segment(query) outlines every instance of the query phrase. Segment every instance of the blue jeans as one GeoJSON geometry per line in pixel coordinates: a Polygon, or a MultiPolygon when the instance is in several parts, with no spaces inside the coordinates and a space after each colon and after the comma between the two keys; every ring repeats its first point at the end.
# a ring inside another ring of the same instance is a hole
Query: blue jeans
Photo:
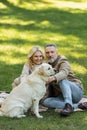
{"type": "Polygon", "coordinates": [[[43,104],[48,107],[51,108],[64,108],[65,104],[67,103],[71,104],[71,105],[74,109],[77,108],[78,108],[78,103],[81,99],[83,96],[83,90],[73,82],[72,82],[68,80],[63,79],[65,80],[60,81],[59,85],[62,93],[60,96],[56,97],[50,97],[44,100],[43,104]]]}

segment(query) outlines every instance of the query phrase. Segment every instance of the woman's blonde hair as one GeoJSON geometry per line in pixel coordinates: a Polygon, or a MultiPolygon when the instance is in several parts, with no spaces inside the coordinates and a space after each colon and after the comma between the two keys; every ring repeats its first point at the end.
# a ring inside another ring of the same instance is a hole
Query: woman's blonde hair
{"type": "Polygon", "coordinates": [[[32,70],[34,66],[34,64],[32,60],[32,58],[35,52],[36,53],[38,51],[40,51],[42,54],[44,60],[44,55],[42,50],[40,46],[35,46],[33,47],[29,50],[29,51],[27,64],[29,65],[29,68],[30,66],[32,70]]]}

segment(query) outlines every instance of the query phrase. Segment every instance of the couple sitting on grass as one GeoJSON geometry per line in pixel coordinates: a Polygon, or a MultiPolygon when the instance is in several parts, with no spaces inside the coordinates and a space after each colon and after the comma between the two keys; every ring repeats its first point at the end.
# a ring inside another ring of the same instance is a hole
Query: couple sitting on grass
{"type": "MultiPolygon", "coordinates": [[[[64,56],[59,55],[57,51],[57,48],[55,44],[47,44],[45,47],[45,55],[48,63],[56,70],[56,74],[54,76],[50,76],[50,77],[46,85],[47,89],[47,91],[45,95],[41,101],[40,100],[40,105],[43,106],[42,109],[47,110],[47,108],[58,109],[62,109],[60,112],[61,116],[69,116],[72,112],[73,114],[74,109],[79,108],[83,110],[87,110],[87,102],[78,103],[81,101],[81,100],[83,96],[83,86],[80,80],[77,79],[75,75],[71,69],[70,65],[66,57],[64,56]]],[[[41,64],[42,64],[44,59],[44,55],[41,48],[38,46],[33,46],[30,51],[28,56],[28,60],[24,65],[22,72],[23,73],[19,76],[21,77],[16,78],[12,84],[13,89],[19,85],[27,76],[27,75],[31,74],[33,70],[41,64]]]]}

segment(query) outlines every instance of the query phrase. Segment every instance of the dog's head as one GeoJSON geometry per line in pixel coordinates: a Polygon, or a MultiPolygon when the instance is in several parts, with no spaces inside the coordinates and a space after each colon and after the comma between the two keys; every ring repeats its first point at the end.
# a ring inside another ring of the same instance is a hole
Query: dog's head
{"type": "Polygon", "coordinates": [[[51,65],[47,64],[48,63],[44,63],[40,65],[38,69],[39,69],[39,74],[43,76],[47,77],[51,76],[55,74],[55,72],[51,65]]]}

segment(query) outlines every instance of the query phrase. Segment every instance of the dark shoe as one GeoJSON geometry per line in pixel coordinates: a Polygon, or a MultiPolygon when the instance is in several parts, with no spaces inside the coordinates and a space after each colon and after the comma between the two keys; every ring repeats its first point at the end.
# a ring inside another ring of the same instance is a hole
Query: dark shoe
{"type": "Polygon", "coordinates": [[[69,116],[72,112],[73,114],[73,107],[68,103],[66,103],[64,108],[63,109],[60,113],[62,116],[69,116]]]}
{"type": "Polygon", "coordinates": [[[82,102],[84,103],[80,103],[78,106],[78,108],[82,109],[83,110],[87,110],[87,102],[82,102]]]}

